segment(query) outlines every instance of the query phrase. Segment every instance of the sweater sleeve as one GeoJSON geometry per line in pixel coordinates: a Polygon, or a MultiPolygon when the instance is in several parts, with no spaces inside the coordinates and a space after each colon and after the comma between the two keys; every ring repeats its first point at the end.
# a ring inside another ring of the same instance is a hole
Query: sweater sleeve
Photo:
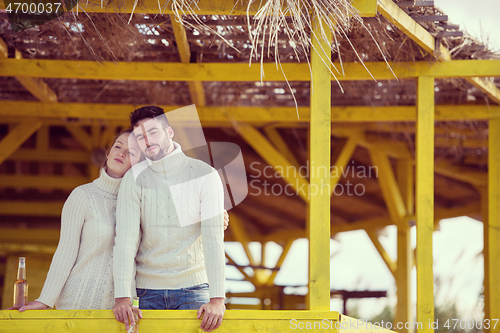
{"type": "Polygon", "coordinates": [[[125,175],[121,183],[117,200],[115,244],[113,250],[113,273],[115,293],[115,298],[126,297],[131,297],[131,287],[135,282],[135,257],[139,246],[140,238],[140,205],[141,199],[140,188],[136,183],[133,175],[133,171],[129,170],[125,175]]]}
{"type": "Polygon", "coordinates": [[[210,298],[220,297],[225,298],[225,291],[224,287],[225,277],[224,231],[223,226],[224,196],[224,192],[221,180],[216,170],[204,177],[204,181],[202,185],[200,201],[201,201],[201,234],[205,257],[205,263],[209,285],[209,292],[210,298]]]}
{"type": "Polygon", "coordinates": [[[51,307],[53,307],[56,300],[60,294],[63,287],[76,261],[80,245],[80,240],[85,214],[88,204],[86,194],[82,189],[76,187],[72,192],[64,204],[61,216],[61,225],[60,240],[52,260],[49,271],[40,296],[37,300],[51,307]]]}

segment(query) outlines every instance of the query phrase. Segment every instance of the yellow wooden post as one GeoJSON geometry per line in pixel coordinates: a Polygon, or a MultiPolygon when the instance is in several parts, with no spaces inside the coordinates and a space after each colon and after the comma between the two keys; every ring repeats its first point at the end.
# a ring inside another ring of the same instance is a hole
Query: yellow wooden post
{"type": "Polygon", "coordinates": [[[434,159],[434,77],[418,77],[417,92],[416,150],[416,199],[417,253],[417,321],[422,323],[422,332],[433,332],[433,329],[428,325],[434,321],[433,267],[432,236],[434,228],[434,173],[433,169],[434,159]]]}
{"type": "MultiPolygon", "coordinates": [[[[488,174],[488,214],[487,218],[483,217],[484,229],[484,268],[485,272],[484,283],[485,289],[484,293],[485,297],[485,319],[496,319],[500,318],[500,291],[499,287],[500,283],[500,208],[500,119],[496,118],[489,121],[488,174]]],[[[500,332],[500,325],[496,325],[496,328],[491,327],[489,332],[500,332]]]]}
{"type": "MultiPolygon", "coordinates": [[[[405,323],[408,322],[413,322],[411,292],[411,271],[413,264],[413,251],[411,247],[410,233],[407,218],[398,226],[397,243],[397,262],[395,276],[397,288],[397,303],[394,321],[394,325],[399,322],[405,323]]],[[[400,190],[408,215],[413,215],[414,211],[413,196],[413,180],[414,176],[413,171],[413,164],[411,159],[402,159],[397,161],[396,171],[397,179],[400,190]]],[[[399,332],[410,333],[414,330],[402,328],[399,332]]]]}
{"type": "Polygon", "coordinates": [[[331,133],[331,73],[326,64],[330,64],[331,54],[331,30],[318,19],[315,23],[313,31],[313,46],[311,58],[312,73],[311,88],[310,154],[310,188],[309,192],[310,198],[308,235],[309,243],[309,291],[308,306],[309,310],[330,310],[330,304],[330,177],[331,133]],[[326,33],[328,40],[323,40],[326,33]]]}

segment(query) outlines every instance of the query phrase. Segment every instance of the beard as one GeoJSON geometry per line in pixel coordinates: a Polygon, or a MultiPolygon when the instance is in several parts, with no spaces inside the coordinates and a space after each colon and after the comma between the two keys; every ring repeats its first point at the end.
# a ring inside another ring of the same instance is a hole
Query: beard
{"type": "Polygon", "coordinates": [[[158,144],[153,144],[146,148],[145,154],[148,158],[149,159],[153,161],[157,161],[163,158],[167,155],[167,152],[170,145],[166,147],[163,146],[158,144]],[[154,148],[155,146],[156,148],[153,152],[149,151],[150,148],[154,148]]]}

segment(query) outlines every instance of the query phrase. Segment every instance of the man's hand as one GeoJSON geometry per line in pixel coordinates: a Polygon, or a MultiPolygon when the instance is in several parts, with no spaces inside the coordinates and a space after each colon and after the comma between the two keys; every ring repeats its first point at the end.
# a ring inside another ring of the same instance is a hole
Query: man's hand
{"type": "MultiPolygon", "coordinates": [[[[132,305],[129,297],[123,297],[121,298],[115,298],[115,303],[113,307],[113,312],[117,321],[124,323],[127,330],[135,324],[135,319],[133,314],[132,305]]],[[[141,320],[142,318],[142,313],[143,312],[139,311],[138,315],[141,320]]]]}
{"type": "Polygon", "coordinates": [[[223,316],[225,312],[224,298],[211,298],[209,303],[207,303],[201,306],[198,311],[198,319],[200,319],[204,311],[203,320],[202,318],[201,328],[206,332],[210,332],[215,329],[216,329],[221,325],[223,316]]]}
{"type": "Polygon", "coordinates": [[[38,301],[34,301],[32,302],[28,302],[27,305],[21,307],[19,310],[21,312],[28,310],[44,310],[49,308],[50,307],[43,303],[38,301]]]}

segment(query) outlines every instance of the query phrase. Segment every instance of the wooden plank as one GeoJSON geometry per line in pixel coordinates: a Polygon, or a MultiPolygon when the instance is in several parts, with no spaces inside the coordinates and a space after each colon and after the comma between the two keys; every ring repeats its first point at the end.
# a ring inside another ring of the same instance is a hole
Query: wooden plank
{"type": "Polygon", "coordinates": [[[5,136],[0,142],[0,165],[4,161],[15,151],[34,133],[42,126],[42,122],[39,120],[25,120],[18,125],[5,136]]]}
{"type": "Polygon", "coordinates": [[[500,90],[493,82],[489,81],[487,81],[482,78],[472,77],[474,78],[466,78],[467,81],[477,88],[484,92],[494,103],[499,104],[500,104],[500,90]]]}
{"type": "MultiPolygon", "coordinates": [[[[125,104],[99,104],[77,103],[48,103],[17,101],[1,101],[4,108],[0,108],[0,123],[9,124],[14,120],[19,121],[26,120],[26,118],[43,120],[44,124],[50,123],[55,118],[77,118],[81,120],[87,120],[98,119],[110,121],[120,121],[126,126],[128,122],[128,114],[140,106],[125,104]]],[[[233,121],[242,122],[254,125],[260,124],[279,123],[283,127],[303,126],[304,122],[310,121],[310,107],[298,107],[300,118],[297,118],[295,107],[241,107],[197,107],[198,115],[204,127],[232,126],[233,121]]],[[[374,122],[407,121],[414,122],[416,118],[416,106],[385,106],[375,107],[355,106],[331,107],[331,120],[346,122],[374,122]]],[[[493,105],[436,105],[435,110],[435,118],[440,121],[451,120],[487,120],[491,118],[500,118],[500,107],[493,105]]],[[[168,105],[160,105],[166,112],[178,109],[180,106],[168,105]]]]}
{"type": "MultiPolygon", "coordinates": [[[[484,229],[485,274],[485,285],[487,294],[485,294],[485,318],[500,318],[500,291],[498,287],[500,284],[500,120],[496,119],[489,122],[488,172],[488,217],[484,229]]],[[[490,329],[490,332],[498,332],[500,328],[498,324],[496,329],[490,329]]]]}
{"type": "Polygon", "coordinates": [[[433,36],[400,8],[391,0],[380,0],[378,6],[378,11],[390,22],[394,24],[426,51],[430,53],[434,53],[435,43],[433,36]]]}
{"type": "Polygon", "coordinates": [[[0,188],[25,188],[48,189],[60,189],[71,190],[78,186],[82,185],[88,182],[88,177],[65,176],[43,175],[12,175],[0,174],[0,188]]]}
{"type": "Polygon", "coordinates": [[[435,35],[436,38],[453,37],[463,37],[463,32],[461,31],[441,31],[436,34],[435,35]]]}
{"type": "Polygon", "coordinates": [[[377,233],[373,231],[366,231],[366,232],[373,244],[385,263],[391,274],[395,277],[396,269],[397,271],[397,266],[393,259],[391,258],[383,246],[379,241],[377,233]]]}
{"type": "Polygon", "coordinates": [[[45,202],[15,201],[0,201],[0,213],[3,215],[28,216],[47,216],[60,217],[62,210],[63,202],[53,202],[49,201],[45,202]]]}
{"type": "Polygon", "coordinates": [[[409,17],[413,18],[416,22],[443,22],[448,21],[448,16],[446,15],[413,15],[409,17]]]}
{"type": "Polygon", "coordinates": [[[47,245],[57,245],[59,240],[60,230],[58,229],[29,229],[7,228],[0,228],[0,243],[11,243],[47,245]]]}
{"type": "Polygon", "coordinates": [[[41,151],[34,149],[27,149],[19,149],[12,154],[7,160],[18,161],[30,161],[53,162],[63,162],[84,163],[88,163],[90,159],[90,155],[86,152],[82,152],[70,150],[57,149],[52,149],[45,151],[41,151]]]}
{"type": "MultiPolygon", "coordinates": [[[[261,69],[260,64],[249,66],[243,63],[191,63],[187,64],[173,63],[123,62],[106,62],[59,60],[22,59],[0,59],[0,76],[30,76],[35,77],[89,79],[114,80],[180,81],[223,81],[227,82],[256,81],[261,81],[261,69]]],[[[431,76],[439,78],[488,76],[493,77],[500,76],[500,60],[452,60],[447,62],[431,63],[424,61],[418,61],[414,63],[402,62],[389,62],[390,69],[385,62],[365,62],[366,69],[361,63],[351,62],[342,64],[345,75],[336,74],[336,79],[342,81],[373,80],[372,75],[378,80],[391,80],[424,76],[431,76]]],[[[272,63],[263,63],[263,69],[266,75],[263,81],[285,81],[284,72],[289,81],[311,81],[309,65],[300,63],[282,63],[283,72],[272,63]]],[[[342,73],[341,64],[333,63],[337,70],[342,73]]],[[[429,35],[434,42],[434,37],[429,35]]],[[[391,0],[381,0],[392,2],[391,0]]],[[[331,80],[335,79],[332,75],[331,80]]]]}
{"type": "MultiPolygon", "coordinates": [[[[417,321],[423,323],[434,322],[434,290],[433,267],[432,236],[434,228],[434,110],[434,78],[430,77],[419,77],[417,85],[417,99],[418,103],[417,107],[416,158],[416,193],[417,259],[417,321]]],[[[433,332],[433,329],[425,324],[420,332],[433,332]]]]}
{"type": "Polygon", "coordinates": [[[402,1],[396,4],[399,6],[402,7],[433,7],[434,5],[434,1],[402,1]]]}
{"type": "Polygon", "coordinates": [[[310,138],[310,166],[311,170],[310,185],[309,219],[307,221],[307,236],[309,240],[309,277],[308,282],[309,290],[307,302],[309,310],[330,310],[330,206],[331,194],[330,190],[331,122],[331,76],[330,69],[325,65],[330,63],[332,35],[330,30],[324,22],[318,20],[313,23],[311,65],[312,76],[311,83],[311,103],[310,138]]]}
{"type": "Polygon", "coordinates": [[[331,180],[330,185],[330,194],[333,195],[335,188],[352,156],[357,146],[360,139],[363,139],[361,134],[357,136],[353,136],[349,137],[342,150],[340,154],[331,169],[330,176],[331,180]]]}

